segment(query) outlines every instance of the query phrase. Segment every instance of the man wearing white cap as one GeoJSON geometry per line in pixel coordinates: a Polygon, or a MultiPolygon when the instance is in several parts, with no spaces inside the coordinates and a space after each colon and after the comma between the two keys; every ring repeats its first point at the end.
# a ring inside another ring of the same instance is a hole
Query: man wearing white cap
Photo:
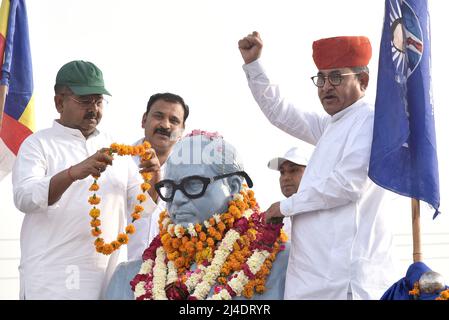
{"type": "MultiPolygon", "coordinates": [[[[280,172],[279,181],[282,194],[287,198],[288,198],[297,192],[302,178],[308,162],[308,156],[305,151],[297,147],[293,147],[287,151],[283,157],[278,157],[271,160],[267,163],[269,168],[280,172]]],[[[289,216],[284,219],[284,230],[288,235],[290,239],[291,236],[291,222],[289,216]]]]}
{"type": "Polygon", "coordinates": [[[287,151],[283,157],[274,158],[268,162],[268,168],[279,171],[280,175],[279,179],[281,191],[284,196],[288,198],[297,192],[303,175],[307,165],[308,161],[308,155],[305,154],[305,151],[297,147],[293,147],[287,151]]]}

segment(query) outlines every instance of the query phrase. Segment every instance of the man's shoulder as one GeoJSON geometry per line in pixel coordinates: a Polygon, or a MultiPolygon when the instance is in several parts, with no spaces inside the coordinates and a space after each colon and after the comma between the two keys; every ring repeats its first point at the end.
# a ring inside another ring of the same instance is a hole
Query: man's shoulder
{"type": "Polygon", "coordinates": [[[356,108],[356,112],[369,116],[374,116],[374,105],[371,101],[364,99],[363,98],[360,102],[360,104],[359,108],[356,108]]]}
{"type": "Polygon", "coordinates": [[[350,113],[348,116],[347,121],[351,122],[351,131],[357,131],[358,126],[362,131],[368,127],[373,125],[374,121],[374,105],[370,102],[364,99],[363,100],[358,101],[354,108],[351,108],[350,113]]]}
{"type": "Polygon", "coordinates": [[[121,270],[121,272],[126,272],[126,273],[137,270],[135,274],[138,272],[142,263],[142,261],[143,260],[139,259],[137,260],[122,262],[117,266],[116,270],[121,270]]]}
{"type": "Polygon", "coordinates": [[[108,287],[106,291],[105,298],[109,300],[124,300],[133,299],[133,293],[131,289],[130,283],[133,278],[139,273],[142,262],[143,261],[139,259],[120,263],[116,268],[109,283],[108,287]]]}
{"type": "Polygon", "coordinates": [[[43,140],[47,140],[55,135],[56,133],[55,129],[52,127],[48,127],[50,128],[41,129],[31,134],[25,138],[22,144],[22,145],[26,146],[27,144],[34,143],[38,143],[38,142],[43,140]]]}

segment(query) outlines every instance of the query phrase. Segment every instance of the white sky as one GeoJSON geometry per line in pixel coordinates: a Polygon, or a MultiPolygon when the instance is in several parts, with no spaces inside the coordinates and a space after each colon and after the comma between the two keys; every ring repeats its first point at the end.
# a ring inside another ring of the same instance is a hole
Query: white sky
{"type": "MultiPolygon", "coordinates": [[[[89,0],[28,0],[27,4],[34,77],[35,104],[38,129],[47,128],[57,116],[53,101],[53,86],[57,71],[66,62],[77,59],[92,61],[103,70],[107,87],[113,96],[100,124],[101,129],[120,133],[122,143],[131,143],[144,135],[139,123],[148,99],[153,93],[169,91],[181,95],[190,107],[191,112],[187,124],[187,130],[200,129],[219,132],[240,151],[247,171],[254,181],[256,196],[263,209],[282,198],[278,183],[278,173],[265,167],[269,159],[281,155],[298,141],[271,125],[265,118],[252,98],[241,66],[243,62],[237,47],[237,41],[248,33],[258,29],[264,41],[263,61],[271,76],[284,85],[284,89],[299,106],[322,111],[315,88],[309,78],[316,72],[312,57],[312,41],[321,38],[342,35],[365,35],[370,38],[373,48],[373,56],[370,64],[371,80],[367,95],[374,103],[376,88],[378,53],[384,13],[384,1],[338,0],[303,1],[271,0],[230,0],[224,1],[188,0],[141,1],[89,0]]],[[[448,229],[447,205],[449,150],[444,145],[444,137],[448,136],[447,121],[449,113],[445,94],[448,70],[446,59],[447,26],[446,1],[429,0],[432,35],[432,70],[440,176],[441,210],[447,215],[431,222],[432,211],[422,205],[423,227],[448,229]]],[[[0,237],[19,237],[20,221],[11,228],[0,228],[0,237]]],[[[410,221],[409,201],[396,213],[401,221],[410,221]]],[[[15,211],[11,197],[2,197],[2,213],[15,211]]],[[[11,188],[10,177],[0,182],[0,191],[7,195],[11,188]]]]}

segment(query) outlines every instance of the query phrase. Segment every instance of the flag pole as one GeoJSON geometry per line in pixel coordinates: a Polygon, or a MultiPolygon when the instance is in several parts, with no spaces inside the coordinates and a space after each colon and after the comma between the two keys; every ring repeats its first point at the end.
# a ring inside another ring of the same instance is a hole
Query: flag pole
{"type": "Polygon", "coordinates": [[[421,243],[420,220],[420,201],[416,199],[412,198],[411,200],[412,208],[412,225],[413,247],[413,262],[421,262],[422,260],[421,243]]]}
{"type": "Polygon", "coordinates": [[[5,103],[6,99],[7,91],[8,87],[5,85],[0,85],[0,132],[2,128],[3,116],[5,103]]]}

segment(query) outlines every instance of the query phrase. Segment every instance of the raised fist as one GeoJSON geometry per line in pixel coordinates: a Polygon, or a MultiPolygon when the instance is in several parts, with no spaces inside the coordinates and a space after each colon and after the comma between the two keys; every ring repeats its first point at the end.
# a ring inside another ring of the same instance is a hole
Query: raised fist
{"type": "Polygon", "coordinates": [[[262,40],[258,32],[254,31],[253,33],[239,40],[238,45],[243,59],[246,64],[250,63],[258,59],[261,55],[263,44],[262,40]]]}

